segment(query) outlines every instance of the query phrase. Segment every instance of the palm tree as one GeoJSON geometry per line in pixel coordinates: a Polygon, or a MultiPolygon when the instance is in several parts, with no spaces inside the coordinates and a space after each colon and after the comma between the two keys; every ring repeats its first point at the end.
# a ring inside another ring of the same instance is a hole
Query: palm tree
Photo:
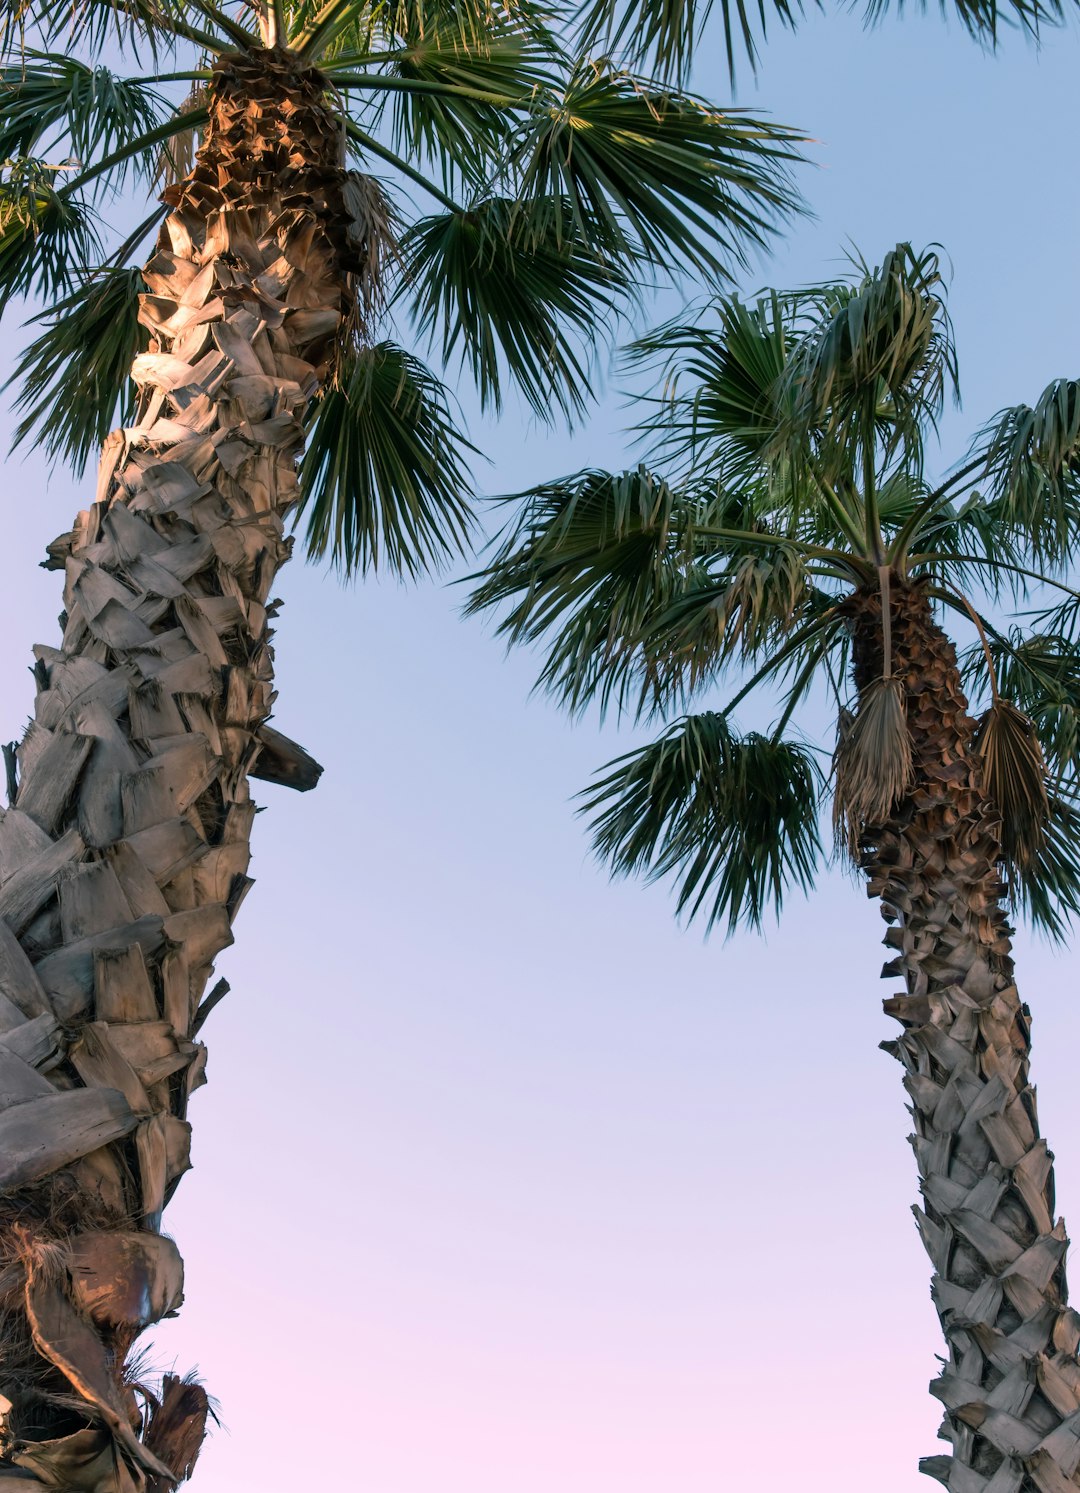
{"type": "Polygon", "coordinates": [[[1055,1218],[1052,1158],[1039,1134],[1029,1067],[1029,1020],[1014,983],[1009,906],[1022,908],[1054,936],[1080,908],[1080,597],[1064,578],[1080,539],[1080,382],[1052,383],[1035,406],[1005,410],[979,435],[965,460],[940,482],[927,476],[925,450],[957,371],[937,257],[900,245],[873,271],[860,265],[850,281],[745,302],[725,297],[637,343],[632,356],[664,367],[668,389],[642,424],[671,473],[586,471],[523,494],[470,606],[504,608],[502,630],[510,640],[545,645],[541,684],[574,711],[594,701],[650,717],[736,678],[726,704],[673,719],[654,742],[612,761],[583,797],[596,851],[615,871],[675,880],[679,909],[734,928],[760,922],[794,885],[809,890],[824,857],[819,815],[829,797],[838,849],[855,860],[888,925],[886,974],[904,982],[883,1004],[902,1030],[886,1047],[903,1063],[922,1197],[916,1219],[933,1268],[932,1292],[950,1354],[931,1390],[943,1402],[950,1454],[925,1458],[921,1467],[956,1493],[1060,1493],[1080,1487],[1080,1316],[1066,1306],[1064,1225],[1055,1218]],[[830,772],[813,740],[793,729],[832,707],[838,727],[830,772]],[[739,734],[733,713],[754,707],[778,712],[771,728],[739,734]],[[960,653],[943,628],[951,614],[971,640],[960,653]],[[1034,605],[1021,623],[1001,614],[1034,605]]]}
{"type": "Polygon", "coordinates": [[[793,133],[565,51],[530,0],[495,9],[472,0],[269,0],[235,10],[209,0],[19,0],[7,7],[0,89],[0,304],[29,293],[46,302],[43,325],[19,365],[20,436],[82,467],[103,442],[94,501],[49,549],[48,566],[65,572],[63,638],[35,650],[35,715],[20,746],[7,749],[9,807],[0,823],[0,1480],[105,1493],[166,1492],[192,1471],[209,1409],[203,1388],[172,1374],[155,1390],[140,1380],[136,1339],[182,1301],[181,1256],[160,1228],[163,1209],[189,1163],[188,1098],[204,1079],[203,1023],[226,987],[205,988],[249,886],[250,776],[308,789],[320,771],[306,752],[271,728],[273,577],[290,552],[289,513],[305,512],[307,548],[357,572],[377,564],[414,574],[466,545],[468,444],[440,378],[392,334],[395,311],[431,335],[443,360],[461,359],[483,402],[496,407],[514,385],[541,417],[575,416],[586,406],[593,348],[645,283],[668,271],[720,276],[792,209],[793,133]],[[103,208],[128,176],[163,177],[161,201],[124,241],[104,243],[103,208]],[[94,62],[107,49],[130,59],[133,77],[94,62]],[[191,90],[178,108],[167,90],[191,90]]]}

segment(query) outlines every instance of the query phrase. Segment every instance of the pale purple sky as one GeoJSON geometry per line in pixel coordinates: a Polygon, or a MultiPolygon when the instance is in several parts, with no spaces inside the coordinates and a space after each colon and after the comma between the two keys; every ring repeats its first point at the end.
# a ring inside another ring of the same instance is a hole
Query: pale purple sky
{"type": "MultiPolygon", "coordinates": [[[[589,721],[571,729],[544,700],[527,700],[533,666],[455,614],[461,595],[437,585],[352,587],[296,562],[281,578],[278,722],[327,766],[318,792],[302,797],[260,784],[253,889],[220,967],[234,989],[208,1022],[210,1084],[193,1103],[195,1165],[166,1216],[187,1260],[187,1306],[155,1334],[158,1363],[199,1366],[228,1426],[208,1443],[193,1486],[203,1493],[728,1493],[917,1493],[917,1457],[938,1451],[936,1405],[925,1392],[941,1345],[910,1207],[917,1195],[899,1067],[882,1053],[880,917],[850,877],[834,872],[810,902],[793,899],[781,929],[724,942],[676,928],[664,890],[608,881],[592,863],[569,797],[631,737],[589,721]]],[[[813,15],[796,39],[778,34],[743,99],[807,129],[817,142],[802,184],[817,212],[743,288],[825,277],[849,240],[875,258],[899,238],[942,242],[955,267],[953,301],[966,410],[944,425],[950,459],[981,419],[1077,369],[1076,29],[1048,37],[1042,56],[1013,36],[994,59],[937,18],[915,14],[867,35],[854,18],[813,15]]],[[[0,737],[18,735],[31,700],[30,644],[54,640],[60,583],[35,565],[87,492],[31,459],[5,465],[0,737]]],[[[1020,938],[1020,988],[1035,1010],[1035,1074],[1065,1215],[1080,1197],[1077,959],[1020,938]]],[[[494,465],[479,476],[492,493],[582,465],[622,460],[617,398],[572,439],[532,429],[519,411],[477,429],[494,465]]],[[[724,63],[717,40],[699,65],[698,87],[725,98],[724,63]]],[[[19,333],[10,317],[0,352],[8,365],[19,333]]]]}

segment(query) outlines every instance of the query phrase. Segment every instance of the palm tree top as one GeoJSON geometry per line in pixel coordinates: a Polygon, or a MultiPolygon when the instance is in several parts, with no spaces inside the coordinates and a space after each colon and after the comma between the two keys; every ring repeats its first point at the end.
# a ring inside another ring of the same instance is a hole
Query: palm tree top
{"type": "MultiPolygon", "coordinates": [[[[660,372],[666,386],[638,431],[650,445],[651,464],[618,473],[584,471],[515,497],[515,513],[471,599],[471,610],[500,609],[507,639],[544,645],[541,684],[574,711],[595,701],[646,716],[664,715],[729,685],[720,707],[676,719],[654,745],[619,758],[585,796],[598,852],[618,869],[676,876],[680,907],[729,923],[758,922],[792,884],[809,886],[823,857],[818,811],[838,783],[835,807],[841,839],[895,799],[908,765],[887,688],[875,712],[866,712],[868,680],[858,680],[862,746],[853,763],[849,677],[854,619],[865,598],[888,618],[899,596],[917,591],[972,638],[959,663],[968,694],[993,706],[979,746],[1003,816],[1004,853],[1014,895],[1054,935],[1080,907],[1080,594],[1067,580],[1080,532],[1080,383],[1057,380],[1034,405],[1002,410],[942,479],[929,475],[928,443],[947,399],[957,396],[956,354],[938,256],[900,244],[875,269],[859,262],[847,280],[790,293],[768,292],[750,304],[728,294],[714,298],[692,322],[672,322],[632,346],[630,359],[660,372]],[[841,720],[836,776],[825,767],[834,747],[790,732],[817,699],[841,720]],[[765,701],[778,712],[768,731],[738,736],[734,716],[765,701]]],[[[887,627],[878,645],[881,683],[892,679],[887,627]]]]}
{"type": "Polygon", "coordinates": [[[729,111],[611,60],[570,51],[534,0],[498,7],[471,1],[272,0],[256,5],[217,4],[215,0],[20,0],[3,23],[0,77],[0,307],[23,295],[44,301],[43,327],[16,368],[19,442],[35,434],[47,453],[83,466],[130,404],[119,398],[132,357],[146,346],[137,321],[138,261],[166,209],[156,203],[125,240],[107,228],[115,194],[126,186],[152,197],[187,171],[215,89],[238,55],[317,68],[342,128],[342,163],[361,189],[352,196],[371,250],[358,292],[355,335],[343,343],[327,394],[312,411],[311,456],[304,469],[310,544],[351,571],[379,561],[410,573],[461,546],[470,520],[464,498],[472,449],[459,428],[454,399],[420,354],[465,373],[485,405],[498,409],[512,387],[543,421],[581,416],[604,348],[651,284],[674,274],[723,281],[799,206],[789,172],[797,159],[798,133],[748,112],[729,111]],[[132,69],[126,76],[100,60],[118,49],[132,69]],[[351,438],[365,425],[376,442],[351,438]],[[402,346],[403,329],[420,347],[402,346]]]}

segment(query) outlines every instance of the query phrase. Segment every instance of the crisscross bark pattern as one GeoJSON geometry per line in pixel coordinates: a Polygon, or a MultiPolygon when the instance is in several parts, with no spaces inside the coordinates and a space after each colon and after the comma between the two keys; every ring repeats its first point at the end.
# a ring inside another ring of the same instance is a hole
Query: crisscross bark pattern
{"type": "Polygon", "coordinates": [[[362,228],[351,220],[338,124],[325,105],[321,77],[279,52],[222,58],[210,92],[211,122],[191,177],[165,194],[171,210],[148,266],[141,316],[153,339],[132,370],[141,391],[136,425],[110,437],[102,458],[95,503],[48,552],[66,577],[60,646],[37,647],[35,715],[18,750],[18,790],[0,825],[0,1387],[5,1399],[0,1481],[108,1493],[166,1492],[192,1469],[208,1414],[205,1391],[170,1374],[158,1392],[136,1395],[126,1363],[137,1335],[182,1302],[182,1265],[176,1246],[159,1232],[163,1209],[189,1162],[188,1099],[204,1078],[203,1018],[223,989],[205,990],[249,885],[250,774],[311,786],[311,760],[264,725],[272,707],[271,586],[290,549],[282,523],[296,496],[303,413],[342,325],[365,250],[362,228]]]}
{"type": "MultiPolygon", "coordinates": [[[[1080,1317],[1066,1304],[1064,1223],[1055,1219],[1052,1156],[1039,1135],[1034,1092],[1029,1082],[1029,1013],[1017,994],[999,874],[998,818],[982,792],[970,718],[951,644],[934,622],[924,589],[894,583],[892,602],[893,670],[904,681],[914,754],[914,783],[888,824],[865,829],[861,862],[884,917],[893,924],[884,941],[897,952],[882,974],[903,976],[907,993],[885,1000],[885,1011],[902,1023],[902,1036],[883,1045],[902,1062],[916,1131],[912,1137],[924,1202],[914,1213],[933,1268],[932,1294],[949,1349],[949,1360],[930,1388],[946,1407],[941,1433],[953,1453],[925,1458],[921,1467],[956,1493],[1070,1493],[1080,1487],[1080,1317]]],[[[878,596],[859,596],[852,601],[856,681],[862,689],[882,673],[881,606],[878,596]]]]}

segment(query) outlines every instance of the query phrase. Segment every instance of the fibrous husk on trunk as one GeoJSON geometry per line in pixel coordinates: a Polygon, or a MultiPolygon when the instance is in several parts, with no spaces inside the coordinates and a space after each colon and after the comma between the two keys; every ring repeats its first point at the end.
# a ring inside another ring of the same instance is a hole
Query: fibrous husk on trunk
{"type": "Polygon", "coordinates": [[[266,724],[272,707],[271,586],[290,549],[284,522],[295,500],[303,415],[333,357],[337,336],[358,303],[354,276],[366,271],[372,225],[355,222],[356,195],[339,160],[340,125],[326,105],[321,76],[281,51],[220,58],[210,89],[210,125],[191,175],[164,193],[171,210],[146,269],[141,317],[152,339],[132,369],[140,391],[135,424],[110,436],[102,456],[95,502],[48,551],[65,580],[61,645],[36,649],[36,714],[19,750],[15,802],[0,818],[0,1392],[9,1403],[0,1427],[0,1482],[99,1493],[168,1493],[192,1471],[210,1408],[203,1388],[170,1375],[156,1393],[134,1387],[126,1363],[139,1332],[181,1305],[184,1275],[177,1247],[160,1233],[162,1210],[190,1162],[189,1097],[204,1080],[206,1050],[196,1034],[224,986],[202,995],[249,885],[250,774],[310,788],[320,772],[313,759],[266,724]]]}

